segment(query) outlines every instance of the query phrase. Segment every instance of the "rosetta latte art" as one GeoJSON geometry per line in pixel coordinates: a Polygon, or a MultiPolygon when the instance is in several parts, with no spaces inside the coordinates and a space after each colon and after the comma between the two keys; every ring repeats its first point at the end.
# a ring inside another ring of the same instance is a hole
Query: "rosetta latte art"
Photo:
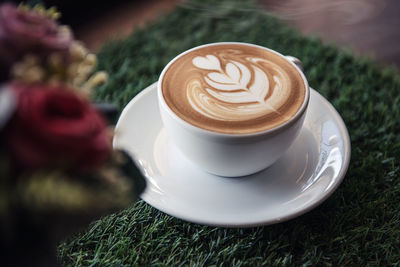
{"type": "Polygon", "coordinates": [[[215,120],[232,121],[241,121],[259,117],[272,112],[280,113],[277,110],[281,104],[286,100],[288,90],[286,90],[288,78],[283,70],[279,66],[272,62],[267,60],[255,57],[245,56],[240,57],[240,53],[234,53],[229,58],[225,55],[213,55],[197,56],[192,59],[193,65],[201,71],[203,77],[203,82],[198,79],[194,78],[190,80],[186,83],[187,97],[192,108],[203,115],[215,120]],[[266,69],[273,70],[270,74],[266,69]],[[237,59],[233,58],[236,54],[237,59]]]}
{"type": "Polygon", "coordinates": [[[261,132],[275,127],[290,120],[300,109],[306,97],[306,84],[297,68],[282,55],[261,47],[237,43],[219,43],[195,48],[175,58],[166,68],[161,76],[160,87],[163,98],[170,109],[183,120],[196,127],[215,132],[231,134],[243,134],[261,132]]]}

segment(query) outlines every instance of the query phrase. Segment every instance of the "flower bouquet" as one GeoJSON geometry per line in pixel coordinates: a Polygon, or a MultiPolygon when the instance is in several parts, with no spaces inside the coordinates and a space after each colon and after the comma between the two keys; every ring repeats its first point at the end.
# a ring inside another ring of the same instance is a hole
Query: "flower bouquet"
{"type": "Polygon", "coordinates": [[[103,215],[125,208],[134,202],[145,186],[145,181],[135,164],[125,152],[113,150],[111,146],[112,130],[107,121],[107,117],[115,116],[117,110],[110,105],[90,103],[90,97],[94,88],[106,82],[107,76],[105,72],[94,72],[96,64],[96,56],[88,52],[84,46],[74,38],[70,29],[57,23],[58,12],[53,8],[47,10],[39,6],[32,8],[24,6],[17,7],[11,4],[2,4],[0,8],[0,224],[0,248],[7,256],[1,260],[8,265],[55,266],[55,246],[65,237],[103,215]]]}

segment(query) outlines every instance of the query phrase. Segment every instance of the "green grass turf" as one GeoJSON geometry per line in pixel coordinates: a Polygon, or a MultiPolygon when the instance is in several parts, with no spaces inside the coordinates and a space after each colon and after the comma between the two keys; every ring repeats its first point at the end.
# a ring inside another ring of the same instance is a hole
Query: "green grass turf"
{"type": "Polygon", "coordinates": [[[208,227],[185,222],[162,213],[140,201],[130,208],[119,213],[108,216],[92,224],[87,231],[72,238],[60,245],[58,253],[62,262],[67,265],[104,266],[154,266],[189,265],[193,266],[214,265],[240,266],[275,265],[305,265],[334,266],[365,265],[400,266],[400,173],[399,169],[400,147],[400,78],[394,69],[377,67],[373,60],[354,58],[350,52],[339,50],[334,45],[324,45],[316,38],[305,38],[294,30],[262,12],[259,6],[247,1],[234,2],[230,1],[219,2],[204,0],[188,4],[161,18],[123,40],[106,45],[100,52],[100,68],[109,71],[110,82],[99,90],[97,98],[119,104],[121,108],[142,89],[156,81],[164,65],[177,54],[191,47],[206,43],[220,41],[239,41],[259,44],[299,58],[303,61],[305,72],[311,86],[331,101],[342,116],[350,133],[352,145],[352,159],[347,175],[338,190],[324,203],[310,212],[295,219],[275,225],[246,229],[231,229],[208,227]]]}

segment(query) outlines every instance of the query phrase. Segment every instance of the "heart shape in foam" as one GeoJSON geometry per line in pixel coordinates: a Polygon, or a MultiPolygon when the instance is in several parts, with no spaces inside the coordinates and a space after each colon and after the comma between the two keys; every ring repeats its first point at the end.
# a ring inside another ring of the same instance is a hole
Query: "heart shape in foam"
{"type": "Polygon", "coordinates": [[[213,70],[217,70],[221,71],[220,60],[219,62],[218,58],[212,55],[207,55],[204,57],[198,56],[194,58],[193,59],[192,61],[195,66],[202,69],[213,70]]]}

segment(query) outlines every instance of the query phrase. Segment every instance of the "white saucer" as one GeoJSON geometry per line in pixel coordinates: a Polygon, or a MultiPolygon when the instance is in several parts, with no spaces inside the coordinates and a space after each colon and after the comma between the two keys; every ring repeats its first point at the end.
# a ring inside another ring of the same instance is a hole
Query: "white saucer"
{"type": "Polygon", "coordinates": [[[125,108],[117,124],[113,147],[125,149],[136,159],[147,179],[147,187],[141,198],[150,205],[170,215],[195,223],[217,226],[245,227],[277,223],[296,217],[312,209],[329,197],[339,185],[347,170],[350,159],[350,140],[344,122],[331,104],[315,91],[311,90],[310,102],[303,129],[295,142],[280,160],[266,170],[250,176],[235,178],[227,178],[212,175],[203,171],[187,160],[169,141],[160,118],[157,100],[156,82],[138,94],[125,108]]]}

